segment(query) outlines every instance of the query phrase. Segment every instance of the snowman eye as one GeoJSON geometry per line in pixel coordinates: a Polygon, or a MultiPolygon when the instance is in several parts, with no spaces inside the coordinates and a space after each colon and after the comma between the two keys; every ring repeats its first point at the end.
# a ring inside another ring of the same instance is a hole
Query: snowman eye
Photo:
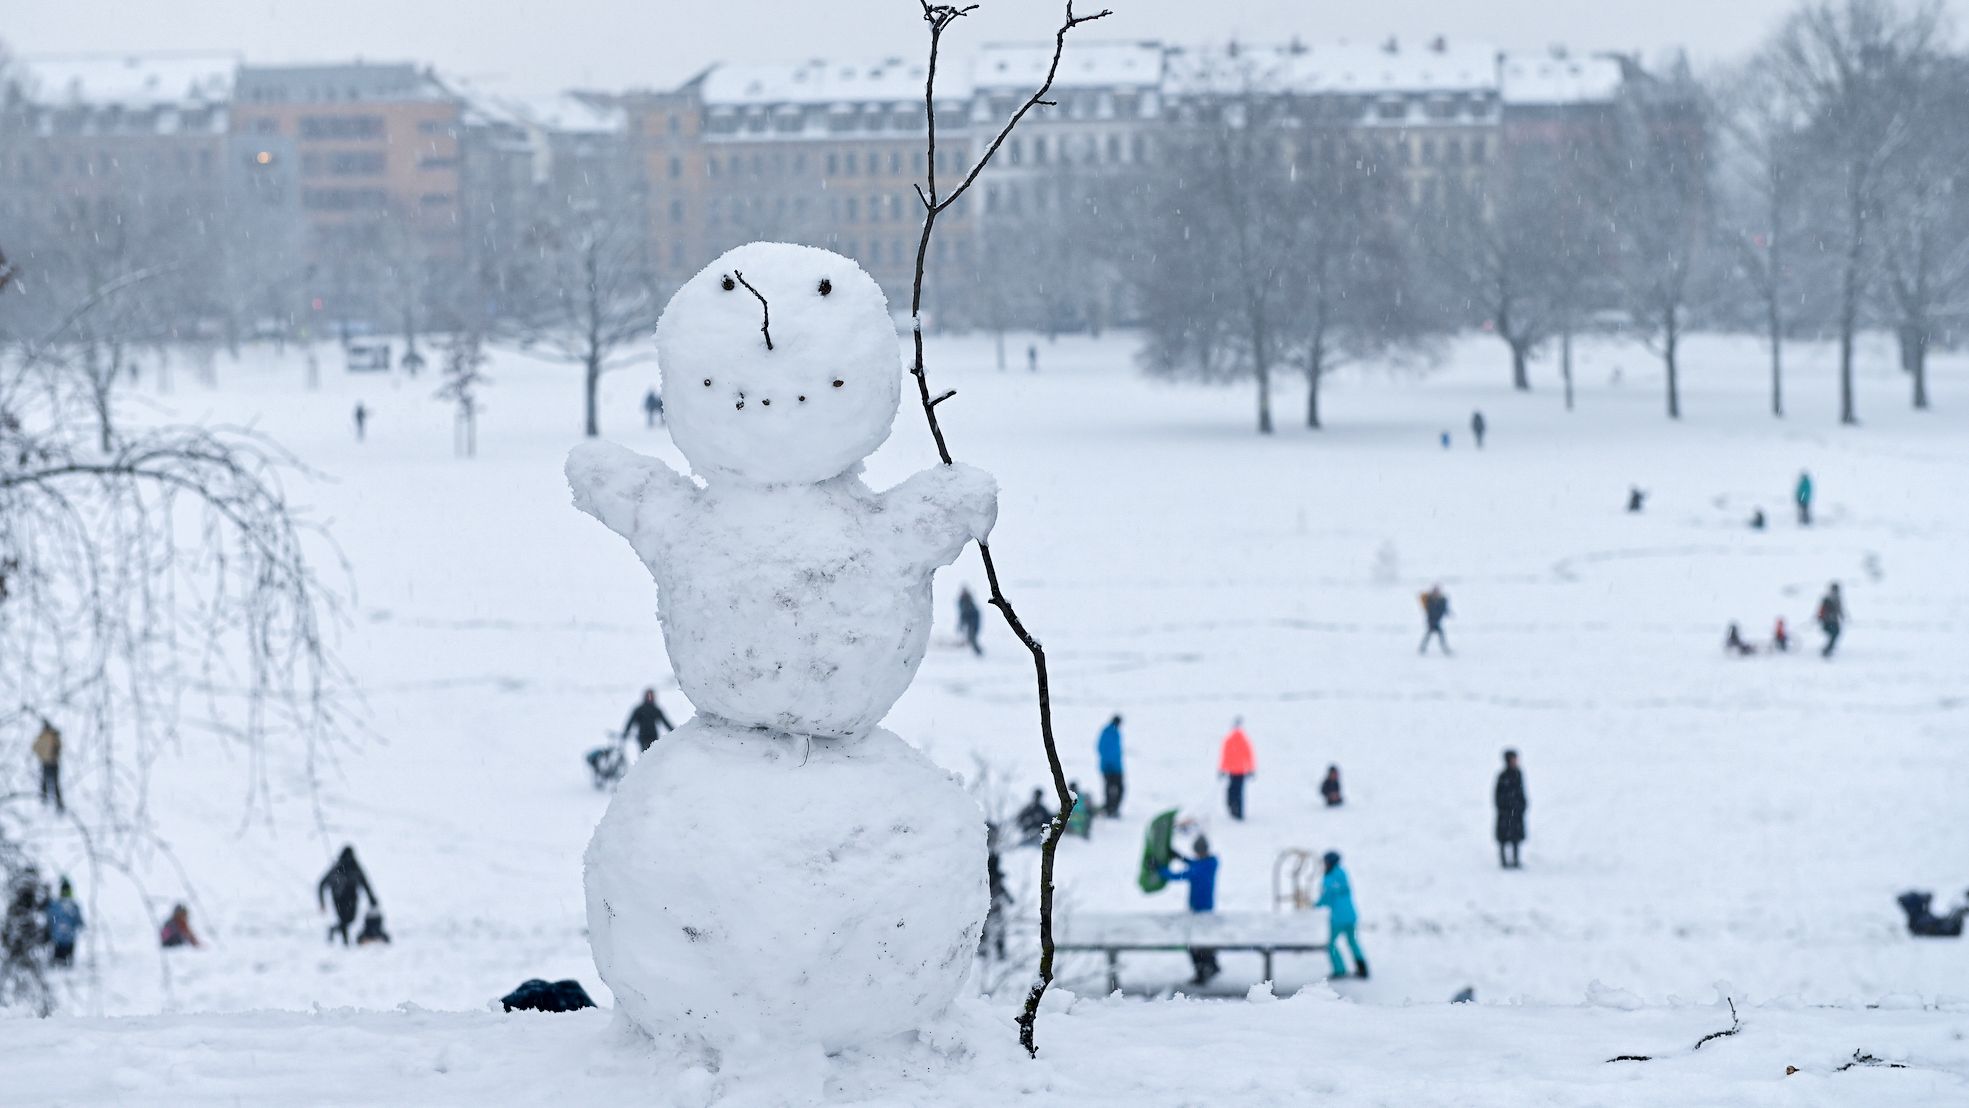
{"type": "Polygon", "coordinates": [[[832,383],[833,387],[840,388],[844,386],[844,381],[840,379],[835,379],[832,383]]]}
{"type": "Polygon", "coordinates": [[[706,387],[711,387],[713,383],[711,378],[705,378],[702,384],[706,387]]]}
{"type": "Polygon", "coordinates": [[[819,294],[824,297],[830,295],[833,289],[831,279],[823,277],[819,282],[818,287],[819,294]]]}
{"type": "Polygon", "coordinates": [[[726,291],[732,291],[736,288],[736,284],[733,278],[729,275],[724,275],[721,279],[721,288],[726,291]]]}

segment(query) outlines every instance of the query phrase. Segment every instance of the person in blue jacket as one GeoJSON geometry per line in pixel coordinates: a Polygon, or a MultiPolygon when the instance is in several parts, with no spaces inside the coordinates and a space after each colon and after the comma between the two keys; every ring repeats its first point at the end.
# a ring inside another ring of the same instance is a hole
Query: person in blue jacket
{"type": "Polygon", "coordinates": [[[52,947],[51,965],[61,967],[72,966],[74,950],[79,933],[84,927],[83,914],[74,897],[72,886],[67,877],[60,881],[58,896],[46,906],[46,924],[48,937],[52,947]]]}
{"type": "MultiPolygon", "coordinates": [[[[1184,868],[1165,867],[1161,873],[1166,881],[1182,880],[1188,883],[1188,907],[1192,914],[1214,913],[1215,889],[1219,861],[1211,853],[1207,839],[1200,834],[1193,842],[1193,857],[1184,860],[1184,868]]],[[[1189,951],[1195,974],[1190,984],[1197,986],[1205,984],[1221,972],[1214,949],[1193,946],[1189,951]]]]}
{"type": "Polygon", "coordinates": [[[1097,751],[1105,792],[1103,815],[1112,818],[1119,818],[1124,788],[1121,715],[1116,713],[1101,731],[1097,743],[1097,751]]]}
{"type": "Polygon", "coordinates": [[[1339,947],[1343,939],[1351,950],[1356,967],[1355,976],[1361,979],[1369,978],[1369,970],[1355,936],[1357,917],[1348,876],[1342,867],[1339,853],[1328,851],[1323,858],[1325,872],[1316,906],[1329,909],[1330,928],[1329,951],[1333,979],[1349,976],[1339,947]]]}

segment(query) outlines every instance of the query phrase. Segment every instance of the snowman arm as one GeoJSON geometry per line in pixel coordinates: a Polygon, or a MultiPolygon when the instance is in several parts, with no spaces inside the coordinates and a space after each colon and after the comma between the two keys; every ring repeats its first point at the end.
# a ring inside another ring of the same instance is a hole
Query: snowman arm
{"type": "Polygon", "coordinates": [[[880,496],[884,511],[894,521],[906,549],[932,566],[944,566],[954,561],[969,541],[986,541],[997,517],[997,484],[985,471],[959,463],[937,466],[916,474],[880,496]]]}
{"type": "Polygon", "coordinates": [[[662,462],[611,443],[588,440],[571,449],[564,468],[575,506],[640,547],[639,532],[651,521],[674,517],[695,497],[697,490],[691,481],[662,462]]]}

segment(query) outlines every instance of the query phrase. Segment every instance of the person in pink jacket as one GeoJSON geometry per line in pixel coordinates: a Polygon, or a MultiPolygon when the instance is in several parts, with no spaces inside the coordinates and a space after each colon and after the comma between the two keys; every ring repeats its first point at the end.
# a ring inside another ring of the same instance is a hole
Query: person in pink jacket
{"type": "Polygon", "coordinates": [[[1235,719],[1231,732],[1224,740],[1220,756],[1219,772],[1227,779],[1227,807],[1232,818],[1239,821],[1244,820],[1244,793],[1246,778],[1255,775],[1255,760],[1250,742],[1242,726],[1242,718],[1235,719]]]}

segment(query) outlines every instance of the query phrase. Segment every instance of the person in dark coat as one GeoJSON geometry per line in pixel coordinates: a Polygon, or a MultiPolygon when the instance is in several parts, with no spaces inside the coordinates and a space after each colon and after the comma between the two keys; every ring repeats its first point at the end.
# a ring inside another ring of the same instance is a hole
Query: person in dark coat
{"type": "Polygon", "coordinates": [[[976,655],[983,655],[979,639],[982,623],[981,610],[973,595],[967,587],[962,587],[957,602],[960,630],[969,646],[976,655]]]}
{"type": "Polygon", "coordinates": [[[1481,411],[1473,411],[1470,424],[1475,444],[1478,449],[1482,449],[1487,428],[1487,423],[1481,411]]]}
{"type": "Polygon", "coordinates": [[[1343,799],[1340,776],[1340,772],[1337,765],[1329,765],[1326,775],[1321,784],[1320,792],[1327,807],[1337,807],[1343,805],[1343,799]]]}
{"type": "Polygon", "coordinates": [[[1116,713],[1100,732],[1097,741],[1097,754],[1105,792],[1102,814],[1110,818],[1119,818],[1124,792],[1123,742],[1121,730],[1122,716],[1116,713]]]}
{"type": "Polygon", "coordinates": [[[359,442],[364,441],[366,434],[366,426],[368,419],[368,409],[359,401],[354,408],[354,421],[356,436],[359,442]]]}
{"type": "Polygon", "coordinates": [[[1819,604],[1817,619],[1827,638],[1821,655],[1828,658],[1833,654],[1847,616],[1840,587],[1837,582],[1833,582],[1819,604]]]}
{"type": "Polygon", "coordinates": [[[1420,596],[1420,602],[1425,614],[1426,626],[1425,635],[1418,652],[1424,654],[1432,638],[1438,642],[1443,654],[1450,654],[1441,622],[1450,614],[1449,601],[1438,583],[1420,596]]]}
{"type": "Polygon", "coordinates": [[[382,944],[390,944],[392,940],[385,928],[384,916],[373,903],[371,909],[365,914],[363,927],[357,939],[357,945],[382,944]]]}
{"type": "Polygon", "coordinates": [[[160,931],[160,945],[165,949],[185,946],[198,947],[202,945],[189,924],[189,914],[187,906],[182,903],[177,903],[160,931]]]}
{"type": "Polygon", "coordinates": [[[1021,809],[1014,820],[1020,832],[1022,845],[1036,844],[1044,837],[1053,818],[1053,813],[1044,802],[1042,789],[1035,788],[1031,799],[1027,805],[1021,809]]]}
{"type": "Polygon", "coordinates": [[[988,825],[988,841],[987,876],[989,895],[988,912],[980,935],[979,956],[995,955],[995,960],[1002,962],[1007,959],[1006,944],[1007,926],[1005,916],[1006,908],[1016,902],[1007,888],[998,850],[996,825],[988,825]]]}
{"type": "Polygon", "coordinates": [[[663,403],[659,394],[654,388],[650,388],[646,393],[643,404],[646,416],[646,428],[653,428],[663,414],[663,403]]]}
{"type": "Polygon", "coordinates": [[[1739,656],[1748,656],[1755,653],[1755,648],[1743,639],[1738,623],[1732,622],[1728,626],[1725,644],[1726,651],[1739,656]]]}
{"type": "Polygon", "coordinates": [[[1637,486],[1631,486],[1626,508],[1628,513],[1639,513],[1643,511],[1646,493],[1637,486]]]}
{"type": "Polygon", "coordinates": [[[641,702],[632,710],[621,735],[625,739],[634,730],[640,750],[646,752],[660,736],[659,728],[675,731],[674,725],[662,711],[657,702],[655,689],[647,688],[641,702]]]}
{"type": "Polygon", "coordinates": [[[339,935],[346,947],[350,942],[349,928],[356,920],[360,895],[367,895],[373,911],[381,908],[364,872],[355,857],[352,846],[345,847],[318,884],[317,892],[318,906],[326,912],[328,900],[333,902],[338,923],[328,928],[327,938],[330,942],[339,935]]]}
{"type": "Polygon", "coordinates": [[[1509,869],[1522,868],[1519,857],[1520,845],[1526,837],[1525,818],[1528,803],[1522,774],[1519,767],[1516,750],[1506,750],[1503,755],[1505,768],[1498,775],[1494,789],[1494,802],[1496,810],[1496,834],[1501,867],[1509,869]]]}

